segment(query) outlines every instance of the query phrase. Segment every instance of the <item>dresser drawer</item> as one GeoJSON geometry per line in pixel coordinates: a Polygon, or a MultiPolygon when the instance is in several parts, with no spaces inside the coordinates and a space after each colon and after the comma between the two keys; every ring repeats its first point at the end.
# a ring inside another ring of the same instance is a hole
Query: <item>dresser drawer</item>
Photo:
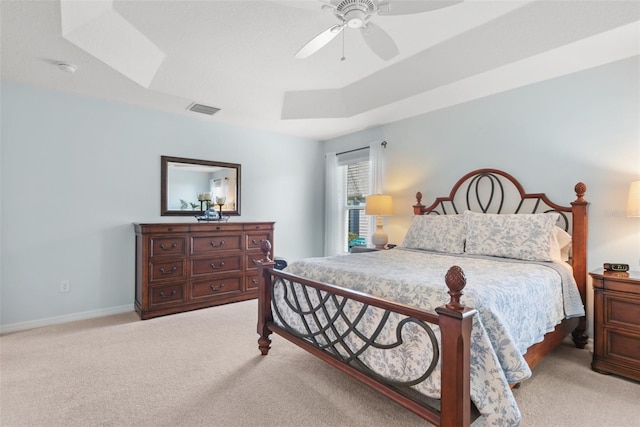
{"type": "Polygon", "coordinates": [[[613,326],[633,330],[640,335],[640,298],[636,298],[635,295],[625,294],[620,294],[613,292],[606,292],[603,297],[604,299],[604,326],[608,327],[613,326]]]}
{"type": "Polygon", "coordinates": [[[238,272],[242,271],[242,254],[235,254],[234,255],[220,256],[213,256],[205,258],[197,258],[191,260],[191,275],[196,276],[217,273],[238,271],[238,272]]]}
{"type": "Polygon", "coordinates": [[[186,259],[171,259],[173,260],[159,261],[153,261],[149,262],[149,268],[150,272],[149,281],[154,282],[165,280],[186,279],[186,259]]]}
{"type": "Polygon", "coordinates": [[[254,261],[258,261],[262,260],[262,254],[259,252],[252,252],[254,253],[249,253],[246,255],[245,264],[245,270],[253,273],[257,270],[257,266],[254,261]]]}
{"type": "Polygon", "coordinates": [[[246,291],[255,290],[259,289],[259,286],[260,276],[256,274],[248,274],[245,279],[245,289],[246,291]]]}
{"type": "Polygon", "coordinates": [[[188,233],[191,227],[190,224],[166,223],[168,224],[157,223],[159,224],[135,224],[136,231],[143,234],[166,234],[170,233],[175,234],[183,234],[188,233]]]}
{"type": "Polygon", "coordinates": [[[248,233],[246,237],[247,241],[246,242],[246,246],[247,250],[254,250],[260,253],[261,245],[262,241],[267,240],[271,240],[271,233],[267,231],[264,232],[248,233]]]}
{"type": "Polygon", "coordinates": [[[186,237],[152,237],[149,239],[150,253],[150,257],[154,258],[164,256],[170,256],[181,257],[186,255],[186,237]]]}
{"type": "Polygon", "coordinates": [[[185,302],[185,290],[186,284],[182,282],[180,283],[157,285],[153,285],[149,286],[149,308],[156,308],[167,305],[180,304],[185,302]]]}
{"type": "Polygon", "coordinates": [[[257,230],[272,230],[273,228],[273,223],[267,222],[263,223],[247,223],[243,225],[243,229],[246,231],[257,230]]]}
{"type": "Polygon", "coordinates": [[[230,250],[242,250],[242,234],[228,234],[226,235],[218,235],[196,236],[192,237],[191,244],[191,250],[193,255],[197,255],[230,250]]]}
{"type": "Polygon", "coordinates": [[[194,300],[209,299],[213,299],[227,297],[234,294],[242,294],[241,281],[242,276],[231,276],[233,277],[216,278],[203,281],[193,281],[191,289],[191,298],[194,300]]]}

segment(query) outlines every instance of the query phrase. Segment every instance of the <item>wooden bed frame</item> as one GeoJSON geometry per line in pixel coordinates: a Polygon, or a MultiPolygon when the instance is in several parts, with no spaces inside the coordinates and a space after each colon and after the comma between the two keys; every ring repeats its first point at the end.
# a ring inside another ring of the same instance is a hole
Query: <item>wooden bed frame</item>
{"type": "MultiPolygon", "coordinates": [[[[472,319],[476,311],[459,302],[466,283],[463,270],[456,266],[450,268],[444,279],[451,299],[446,305],[435,309],[435,313],[386,300],[331,284],[316,282],[275,269],[275,265],[269,256],[272,247],[268,241],[262,243],[263,259],[257,263],[261,280],[260,286],[257,330],[259,335],[258,344],[262,355],[267,355],[270,348],[270,333],[276,333],[358,380],[366,384],[435,425],[440,426],[469,426],[476,415],[470,397],[470,342],[472,319]],[[441,354],[432,356],[441,360],[441,399],[436,402],[365,369],[353,357],[345,358],[335,354],[296,333],[275,323],[272,311],[273,286],[279,282],[302,285],[320,295],[328,295],[336,301],[350,300],[378,308],[386,313],[398,313],[427,329],[432,325],[439,325],[441,354]]],[[[587,203],[584,198],[586,187],[582,182],[575,185],[576,199],[570,206],[561,206],[550,201],[544,193],[528,194],[510,174],[494,169],[480,169],[464,175],[453,187],[449,196],[437,198],[430,206],[421,205],[422,193],[416,193],[417,204],[413,206],[414,215],[437,214],[459,214],[466,210],[496,213],[526,213],[559,212],[563,228],[572,231],[571,262],[574,276],[583,302],[586,306],[587,269],[586,264],[587,232],[587,203]],[[519,200],[507,211],[505,205],[505,197],[511,190],[519,200]]],[[[587,342],[585,317],[564,320],[540,342],[530,347],[524,357],[532,369],[570,333],[577,348],[584,348],[587,342]]]]}

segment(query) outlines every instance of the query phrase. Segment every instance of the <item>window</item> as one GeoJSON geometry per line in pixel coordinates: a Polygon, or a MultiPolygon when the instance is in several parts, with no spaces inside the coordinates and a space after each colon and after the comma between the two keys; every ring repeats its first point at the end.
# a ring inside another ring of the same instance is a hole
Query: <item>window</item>
{"type": "Polygon", "coordinates": [[[347,253],[353,245],[367,245],[375,228],[375,218],[365,215],[365,200],[366,196],[380,192],[381,188],[382,168],[382,148],[386,147],[386,142],[373,144],[368,147],[339,153],[326,153],[325,194],[325,256],[347,253]]]}
{"type": "Polygon", "coordinates": [[[369,241],[370,219],[364,213],[366,197],[369,193],[370,185],[370,162],[368,156],[368,149],[353,151],[335,156],[337,161],[335,170],[336,180],[333,195],[335,206],[332,222],[334,222],[335,244],[334,252],[341,253],[347,253],[352,245],[367,245],[369,241]]]}
{"type": "Polygon", "coordinates": [[[365,198],[369,192],[369,180],[370,160],[349,163],[341,168],[346,169],[346,200],[339,201],[344,207],[347,223],[345,241],[346,245],[342,245],[347,250],[356,245],[366,245],[369,243],[370,235],[369,217],[365,215],[364,211],[365,207],[365,198]]]}

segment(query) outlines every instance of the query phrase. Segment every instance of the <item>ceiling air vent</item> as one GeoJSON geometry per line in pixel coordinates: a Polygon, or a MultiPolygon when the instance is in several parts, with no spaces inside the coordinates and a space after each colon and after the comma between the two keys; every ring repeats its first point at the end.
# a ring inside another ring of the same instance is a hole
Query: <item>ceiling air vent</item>
{"type": "Polygon", "coordinates": [[[205,114],[210,115],[212,115],[221,110],[218,108],[205,105],[196,103],[191,103],[187,108],[188,110],[205,114]]]}

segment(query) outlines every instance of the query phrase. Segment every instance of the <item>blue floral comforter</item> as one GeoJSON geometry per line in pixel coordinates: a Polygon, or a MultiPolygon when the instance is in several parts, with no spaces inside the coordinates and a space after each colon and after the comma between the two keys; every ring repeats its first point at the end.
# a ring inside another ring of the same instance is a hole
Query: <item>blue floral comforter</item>
{"type": "MultiPolygon", "coordinates": [[[[390,250],[331,257],[305,259],[291,263],[285,271],[316,281],[330,283],[431,311],[447,302],[449,298],[444,280],[447,271],[453,264],[463,268],[467,281],[462,301],[479,312],[473,319],[471,355],[471,398],[482,415],[473,425],[516,426],[520,424],[521,415],[508,384],[519,382],[531,376],[531,370],[522,356],[528,347],[542,340],[544,335],[566,318],[584,315],[584,308],[576,285],[568,266],[549,262],[541,263],[468,255],[449,255],[425,251],[397,248],[390,250]]],[[[371,350],[366,356],[369,365],[382,374],[416,372],[425,363],[422,356],[413,358],[406,352],[392,356],[371,350]]],[[[439,363],[436,372],[426,380],[413,387],[429,397],[439,397],[440,378],[439,363]]],[[[282,292],[275,289],[273,294],[282,296],[282,292]]],[[[285,320],[294,324],[297,320],[290,318],[285,320]]],[[[436,326],[435,331],[439,340],[439,332],[436,326]]]]}

